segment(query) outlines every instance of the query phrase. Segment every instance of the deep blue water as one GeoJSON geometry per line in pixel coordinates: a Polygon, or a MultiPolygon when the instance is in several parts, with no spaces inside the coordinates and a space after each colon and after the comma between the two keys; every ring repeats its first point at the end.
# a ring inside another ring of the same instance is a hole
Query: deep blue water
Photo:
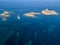
{"type": "Polygon", "coordinates": [[[60,4],[59,2],[53,3],[55,2],[47,3],[49,4],[45,3],[43,5],[43,2],[39,3],[40,2],[36,2],[32,3],[34,2],[30,2],[27,4],[26,2],[20,3],[12,3],[14,2],[9,3],[8,1],[8,3],[4,2],[6,3],[1,2],[0,7],[0,8],[4,10],[0,10],[0,13],[4,11],[5,10],[11,11],[15,13],[13,14],[11,14],[11,15],[8,19],[7,21],[2,21],[0,17],[0,45],[60,45],[60,15],[59,11],[60,13],[60,8],[59,4],[60,4]],[[35,15],[39,18],[32,18],[23,16],[25,13],[34,11],[35,12],[42,12],[40,11],[46,9],[46,8],[54,10],[56,10],[59,14],[55,16],[46,16],[42,14],[38,15],[35,15]],[[17,19],[17,15],[19,12],[19,16],[22,18],[19,20],[17,19]],[[20,11],[21,9],[22,11],[23,12],[20,11]]]}

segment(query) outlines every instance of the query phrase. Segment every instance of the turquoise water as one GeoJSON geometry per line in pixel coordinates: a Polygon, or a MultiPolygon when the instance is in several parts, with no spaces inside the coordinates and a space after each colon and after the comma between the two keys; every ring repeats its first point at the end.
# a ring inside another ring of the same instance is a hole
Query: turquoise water
{"type": "Polygon", "coordinates": [[[1,13],[6,10],[9,11],[11,11],[15,13],[11,13],[10,17],[6,20],[8,21],[2,21],[1,16],[0,18],[0,45],[60,45],[60,13],[59,13],[60,11],[59,3],[60,5],[59,1],[57,4],[52,2],[53,3],[48,3],[47,5],[46,2],[43,6],[42,2],[40,5],[39,1],[37,4],[37,1],[35,5],[35,3],[29,3],[27,4],[23,3],[19,3],[15,5],[13,4],[12,6],[10,3],[6,3],[4,6],[4,4],[0,5],[1,6],[0,9],[1,7],[0,13],[1,13]],[[45,9],[47,8],[51,10],[56,10],[59,14],[58,15],[52,16],[46,16],[42,14],[36,15],[37,18],[33,18],[24,16],[23,15],[28,12],[33,12],[31,11],[36,12],[40,12],[45,9]],[[17,18],[18,12],[21,19],[19,21],[17,18]],[[22,6],[17,5],[19,4],[22,6]]]}

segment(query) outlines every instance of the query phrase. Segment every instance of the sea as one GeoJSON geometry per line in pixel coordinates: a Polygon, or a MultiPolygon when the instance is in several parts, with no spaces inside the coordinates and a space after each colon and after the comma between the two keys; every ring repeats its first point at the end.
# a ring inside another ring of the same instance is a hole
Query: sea
{"type": "Polygon", "coordinates": [[[2,2],[4,1],[0,2],[0,14],[4,11],[11,11],[12,13],[11,12],[9,19],[8,17],[6,21],[2,21],[2,19],[0,16],[0,45],[60,45],[60,2],[58,1],[43,2],[37,1],[33,2],[35,1],[27,2],[29,1],[15,2],[11,2],[7,1],[9,2],[2,2]],[[26,16],[24,16],[25,13],[34,12],[41,12],[41,11],[46,9],[47,8],[50,10],[54,10],[59,13],[57,15],[53,15],[52,17],[52,15],[46,16],[42,14],[37,15],[36,13],[36,16],[37,18],[30,17],[26,16]],[[19,13],[20,19],[17,19],[17,16],[19,13]]]}

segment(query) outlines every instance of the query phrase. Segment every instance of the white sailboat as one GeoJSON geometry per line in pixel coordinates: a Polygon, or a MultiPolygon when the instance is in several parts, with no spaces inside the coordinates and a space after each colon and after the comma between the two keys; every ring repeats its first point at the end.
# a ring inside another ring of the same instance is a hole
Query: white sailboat
{"type": "Polygon", "coordinates": [[[17,19],[20,19],[20,17],[21,16],[17,15],[17,19]]]}
{"type": "Polygon", "coordinates": [[[18,11],[17,19],[20,20],[19,11],[20,10],[16,10],[18,11]]]}

